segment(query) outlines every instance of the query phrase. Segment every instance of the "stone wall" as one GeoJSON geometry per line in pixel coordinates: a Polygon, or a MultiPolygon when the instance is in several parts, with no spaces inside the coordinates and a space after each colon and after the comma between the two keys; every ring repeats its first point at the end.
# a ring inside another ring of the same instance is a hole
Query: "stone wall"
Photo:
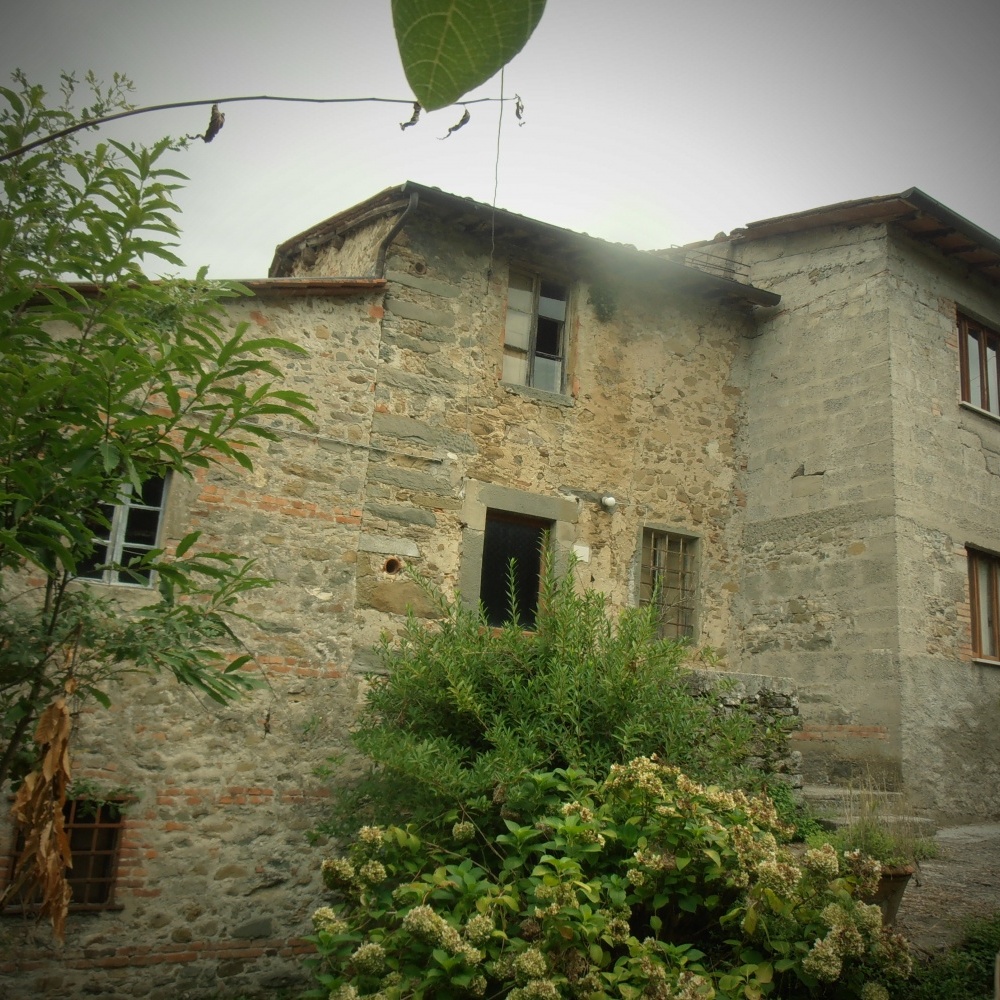
{"type": "Polygon", "coordinates": [[[900,713],[896,659],[895,527],[893,518],[892,411],[889,396],[888,244],[884,227],[806,231],[741,247],[754,282],[782,293],[782,306],[760,315],[748,362],[748,411],[743,440],[746,450],[743,575],[740,599],[744,668],[794,678],[800,688],[804,726],[798,737],[803,750],[806,782],[849,779],[860,760],[893,787],[900,781],[900,713]]]}
{"type": "MultiPolygon", "coordinates": [[[[8,915],[0,918],[0,972],[8,996],[196,998],[272,992],[301,976],[302,939],[318,896],[318,864],[329,847],[311,846],[305,834],[325,813],[325,784],[313,772],[344,747],[379,635],[396,635],[407,607],[430,615],[420,590],[401,570],[410,566],[451,592],[474,559],[476,504],[501,494],[556,510],[558,544],[577,553],[580,585],[600,588],[619,606],[634,602],[635,563],[643,524],[671,525],[699,539],[702,643],[714,646],[723,662],[734,645],[731,608],[737,543],[732,514],[739,505],[737,439],[744,399],[732,373],[747,348],[748,315],[620,270],[574,270],[564,276],[572,284],[568,393],[557,396],[499,382],[508,261],[515,249],[446,228],[425,214],[400,233],[387,255],[388,290],[349,298],[263,294],[234,307],[234,318],[302,344],[307,355],[279,357],[291,387],[308,393],[317,407],[312,430],[278,422],[280,440],[259,449],[252,474],[230,465],[169,483],[164,543],[175,542],[194,527],[203,531],[202,545],[252,555],[275,586],[246,600],[239,636],[255,657],[266,685],[247,699],[221,711],[163,679],[133,678],[115,693],[112,711],[83,711],[74,741],[76,774],[130,793],[114,911],[70,916],[65,949],[52,946],[48,932],[8,915]],[[596,319],[588,288],[598,280],[616,305],[609,320],[596,319]],[[598,502],[609,491],[620,501],[611,515],[598,502]]],[[[369,273],[390,221],[382,218],[317,253],[322,273],[369,273]]],[[[8,850],[14,834],[1,818],[0,843],[8,850]]],[[[552,262],[526,259],[519,250],[521,266],[542,267],[552,262]]]]}
{"type": "Polygon", "coordinates": [[[889,327],[894,361],[892,391],[899,555],[900,697],[902,708],[902,755],[908,790],[942,814],[957,818],[997,815],[1000,805],[1000,667],[972,659],[969,611],[967,545],[1000,552],[1000,420],[961,403],[957,313],[970,313],[1000,329],[1000,295],[995,287],[973,277],[965,269],[899,233],[891,243],[893,321],[889,327]]]}
{"type": "Polygon", "coordinates": [[[966,544],[1000,550],[1000,422],[961,404],[956,314],[963,309],[999,325],[1000,299],[995,288],[889,226],[825,227],[728,247],[749,266],[753,283],[782,293],[781,307],[761,312],[748,360],[746,451],[743,576],[737,614],[743,640],[739,667],[792,677],[800,687],[804,725],[799,736],[806,782],[844,782],[863,771],[885,787],[905,790],[916,808],[950,819],[995,815],[1000,796],[999,670],[971,661],[966,544]]]}
{"type": "Polygon", "coordinates": [[[720,695],[720,710],[725,713],[743,711],[750,715],[761,728],[764,738],[751,748],[744,765],[775,780],[779,780],[798,790],[803,787],[802,752],[794,748],[793,736],[801,729],[798,689],[790,679],[756,674],[748,674],[728,671],[724,674],[712,669],[689,669],[689,686],[696,695],[720,695]]]}

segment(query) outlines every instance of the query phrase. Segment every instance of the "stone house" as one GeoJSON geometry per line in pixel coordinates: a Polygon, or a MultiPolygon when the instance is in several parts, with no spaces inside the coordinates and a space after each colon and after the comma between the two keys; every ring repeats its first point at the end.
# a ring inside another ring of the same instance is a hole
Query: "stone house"
{"type": "MultiPolygon", "coordinates": [[[[381,632],[394,633],[407,607],[430,615],[423,593],[402,570],[410,567],[503,620],[503,570],[511,553],[529,570],[517,589],[530,620],[539,536],[547,530],[559,559],[572,550],[580,584],[604,590],[616,607],[646,600],[660,582],[664,631],[712,649],[719,669],[759,676],[747,684],[782,693],[784,676],[796,681],[805,725],[798,737],[807,782],[839,781],[870,767],[931,816],[995,816],[1000,795],[1000,657],[997,646],[1000,549],[1000,411],[997,400],[1000,242],[916,191],[760,222],[705,244],[652,254],[571,232],[409,182],[339,214],[278,246],[268,279],[255,280],[233,316],[306,346],[307,356],[284,359],[288,380],[317,403],[313,431],[283,427],[282,440],[259,454],[253,474],[229,467],[174,481],[136,506],[157,516],[163,543],[200,527],[208,544],[254,555],[276,586],[248,606],[243,638],[268,679],[262,692],[220,713],[166,682],[130,681],[110,710],[83,715],[78,726],[76,771],[106,789],[127,791],[131,805],[80,823],[96,886],[89,910],[71,918],[65,951],[54,954],[45,931],[0,917],[0,980],[15,997],[36,994],[180,997],[277,988],[294,980],[310,913],[321,897],[316,867],[323,854],[304,835],[324,813],[325,780],[314,769],[341,749],[381,632]]],[[[127,538],[130,512],[123,508],[116,543],[127,538]]],[[[0,818],[0,850],[14,844],[0,818]]],[[[117,586],[125,603],[143,596],[117,586]]]]}
{"type": "Polygon", "coordinates": [[[1000,240],[913,188],[903,193],[835,205],[756,223],[699,247],[746,267],[752,283],[781,294],[781,306],[758,310],[747,357],[741,453],[747,465],[739,483],[748,500],[741,513],[740,593],[734,603],[740,668],[789,676],[797,682],[805,726],[799,738],[807,783],[843,782],[863,769],[873,771],[885,787],[904,790],[913,806],[941,819],[983,818],[1000,814],[1000,372],[1000,240]]]}

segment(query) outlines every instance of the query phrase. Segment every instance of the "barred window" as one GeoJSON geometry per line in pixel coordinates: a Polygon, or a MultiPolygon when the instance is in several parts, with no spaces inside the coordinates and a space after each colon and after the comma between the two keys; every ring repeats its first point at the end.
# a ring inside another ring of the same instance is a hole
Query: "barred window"
{"type": "MultiPolygon", "coordinates": [[[[87,799],[68,800],[64,808],[64,822],[73,864],[65,873],[71,892],[70,912],[81,912],[108,909],[114,905],[114,891],[123,826],[123,805],[119,802],[100,802],[87,799]]],[[[18,910],[32,909],[40,901],[37,895],[22,894],[11,909],[18,910]]],[[[13,878],[14,866],[24,846],[23,836],[19,835],[11,861],[9,879],[13,878]]]]}
{"type": "Polygon", "coordinates": [[[697,581],[696,576],[696,554],[697,540],[688,536],[648,528],[643,530],[640,575],[639,600],[642,605],[655,604],[658,610],[659,629],[661,637],[679,639],[694,639],[695,633],[697,581]]]}

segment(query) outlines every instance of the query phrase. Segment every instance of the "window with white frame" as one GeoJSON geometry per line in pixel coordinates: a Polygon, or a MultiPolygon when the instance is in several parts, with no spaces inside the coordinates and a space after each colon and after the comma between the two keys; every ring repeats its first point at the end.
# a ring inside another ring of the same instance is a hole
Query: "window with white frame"
{"type": "Polygon", "coordinates": [[[642,535],[639,586],[640,605],[654,604],[656,608],[660,635],[665,638],[680,639],[694,639],[695,633],[697,586],[696,539],[689,536],[646,527],[642,535]]]}
{"type": "Polygon", "coordinates": [[[152,572],[148,567],[140,565],[142,558],[158,544],[166,491],[166,478],[160,476],[149,478],[138,492],[130,484],[123,485],[118,504],[103,506],[101,512],[105,522],[96,526],[92,554],[77,567],[77,577],[115,584],[147,587],[152,586],[152,572]]]}
{"type": "Polygon", "coordinates": [[[566,333],[568,290],[566,286],[539,276],[513,270],[509,274],[507,311],[505,325],[502,381],[555,393],[563,393],[565,382],[566,333]]]}

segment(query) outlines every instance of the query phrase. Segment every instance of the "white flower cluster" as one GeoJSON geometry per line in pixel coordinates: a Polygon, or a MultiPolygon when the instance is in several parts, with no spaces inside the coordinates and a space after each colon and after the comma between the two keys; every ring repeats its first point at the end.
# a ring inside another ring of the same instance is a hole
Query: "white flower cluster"
{"type": "Polygon", "coordinates": [[[455,823],[452,828],[452,837],[459,843],[465,843],[473,839],[475,835],[475,825],[469,821],[461,821],[455,823]]]}
{"type": "Polygon", "coordinates": [[[582,822],[589,822],[593,820],[594,814],[591,809],[577,802],[570,802],[563,805],[560,811],[563,816],[568,816],[578,814],[582,822]]]}
{"type": "Polygon", "coordinates": [[[844,851],[845,866],[850,874],[857,880],[857,895],[861,897],[870,897],[877,891],[882,872],[882,864],[875,859],[863,854],[860,850],[844,851]]]}
{"type": "Polygon", "coordinates": [[[801,870],[795,866],[778,860],[774,858],[768,858],[759,862],[755,867],[754,872],[757,882],[765,888],[772,890],[780,895],[788,896],[794,893],[802,876],[801,870]]]}
{"type": "Polygon", "coordinates": [[[380,944],[369,942],[361,945],[355,950],[351,957],[351,961],[357,972],[363,975],[377,976],[384,972],[386,953],[380,944]]]}
{"type": "Polygon", "coordinates": [[[708,979],[689,971],[682,971],[679,975],[676,987],[673,991],[671,1000],[703,1000],[715,994],[708,979]]]}
{"type": "Polygon", "coordinates": [[[516,987],[508,993],[509,1000],[560,1000],[559,989],[553,981],[546,979],[530,980],[524,987],[516,987]]]}
{"type": "Polygon", "coordinates": [[[363,826],[358,833],[358,840],[362,843],[370,847],[375,848],[381,847],[384,839],[384,832],[380,827],[374,826],[363,826]]]}
{"type": "Polygon", "coordinates": [[[530,980],[542,979],[548,974],[548,968],[546,960],[540,949],[533,947],[525,950],[515,957],[512,962],[513,970],[518,982],[522,984],[530,980]]]}
{"type": "Polygon", "coordinates": [[[862,987],[860,994],[860,1000],[889,1000],[889,993],[885,986],[876,982],[867,982],[862,987]]]}
{"type": "Polygon", "coordinates": [[[328,888],[347,894],[356,893],[359,885],[358,874],[353,865],[349,860],[342,858],[331,858],[323,861],[321,867],[323,881],[328,888]]]}
{"type": "Polygon", "coordinates": [[[612,765],[605,785],[605,789],[629,789],[641,791],[654,798],[665,798],[664,779],[673,779],[680,773],[678,769],[659,764],[655,758],[639,757],[623,765],[612,765]]]}
{"type": "Polygon", "coordinates": [[[536,902],[549,903],[548,907],[535,907],[534,916],[539,919],[549,916],[555,916],[562,908],[573,908],[580,905],[580,900],[572,885],[565,883],[560,883],[553,886],[543,884],[536,886],[534,892],[536,902]]]}
{"type": "Polygon", "coordinates": [[[802,964],[805,972],[824,982],[833,982],[840,976],[842,969],[842,960],[834,943],[827,938],[816,940],[802,964]]]}
{"type": "Polygon", "coordinates": [[[677,867],[676,856],[670,853],[662,853],[640,849],[633,854],[633,858],[637,864],[654,871],[666,872],[675,870],[677,867]]]}
{"type": "Polygon", "coordinates": [[[475,965],[482,961],[483,953],[462,939],[457,930],[448,923],[428,905],[420,905],[408,911],[402,920],[402,928],[426,943],[439,946],[454,956],[461,957],[470,964],[475,965]]]}
{"type": "Polygon", "coordinates": [[[468,920],[463,930],[465,936],[473,945],[483,945],[489,941],[495,928],[493,918],[487,914],[476,914],[468,920]]]}
{"type": "Polygon", "coordinates": [[[362,881],[369,885],[375,885],[380,883],[387,878],[387,873],[385,868],[381,862],[374,860],[369,860],[362,865],[358,871],[358,875],[362,881]]]}
{"type": "Polygon", "coordinates": [[[842,957],[862,957],[868,948],[863,935],[849,911],[836,903],[831,903],[820,912],[820,919],[829,929],[827,939],[842,957]]]}
{"type": "Polygon", "coordinates": [[[839,863],[835,849],[830,843],[824,843],[820,848],[806,850],[802,864],[810,874],[829,880],[836,878],[839,874],[839,863]]]}
{"type": "Polygon", "coordinates": [[[343,933],[347,928],[347,923],[329,906],[319,908],[312,913],[312,923],[317,933],[324,933],[332,935],[343,933]]]}

